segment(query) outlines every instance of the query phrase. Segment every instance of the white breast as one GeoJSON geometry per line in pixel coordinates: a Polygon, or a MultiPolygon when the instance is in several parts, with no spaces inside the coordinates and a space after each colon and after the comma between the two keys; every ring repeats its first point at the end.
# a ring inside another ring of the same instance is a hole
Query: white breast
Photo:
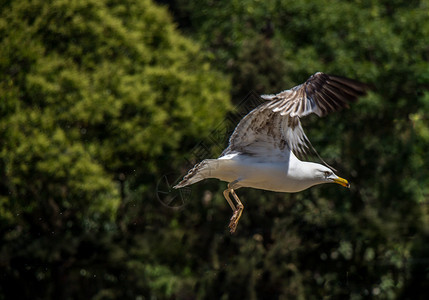
{"type": "Polygon", "coordinates": [[[250,187],[260,189],[282,192],[299,192],[312,186],[319,183],[313,179],[307,179],[306,172],[303,170],[306,163],[299,160],[291,153],[288,160],[272,161],[262,161],[261,158],[244,155],[234,154],[218,159],[219,165],[211,170],[210,178],[217,178],[223,181],[230,182],[239,179],[238,186],[243,187],[250,187]]]}

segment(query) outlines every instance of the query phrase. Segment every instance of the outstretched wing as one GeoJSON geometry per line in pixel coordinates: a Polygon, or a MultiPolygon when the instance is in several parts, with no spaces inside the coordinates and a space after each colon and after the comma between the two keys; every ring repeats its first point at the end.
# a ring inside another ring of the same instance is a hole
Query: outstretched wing
{"type": "Polygon", "coordinates": [[[351,79],[326,74],[319,72],[311,76],[305,83],[275,95],[263,95],[262,98],[269,101],[262,104],[253,110],[242,119],[235,129],[229,140],[229,145],[221,156],[237,152],[257,156],[262,156],[266,157],[284,155],[286,146],[297,155],[304,154],[311,145],[304,132],[299,118],[312,113],[322,116],[335,111],[348,107],[349,103],[356,101],[358,97],[366,94],[369,86],[351,79]]]}
{"type": "Polygon", "coordinates": [[[319,72],[313,75],[304,83],[275,95],[262,95],[261,97],[266,100],[271,100],[271,104],[266,107],[283,115],[287,115],[291,117],[302,117],[314,113],[321,117],[338,110],[348,107],[349,103],[356,101],[358,97],[365,95],[368,89],[367,85],[354,80],[342,77],[330,75],[319,72]]]}

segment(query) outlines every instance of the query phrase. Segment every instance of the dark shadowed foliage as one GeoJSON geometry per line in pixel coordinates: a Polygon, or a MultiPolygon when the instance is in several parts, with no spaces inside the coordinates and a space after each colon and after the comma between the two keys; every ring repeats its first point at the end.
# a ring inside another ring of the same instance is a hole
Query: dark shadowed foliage
{"type": "Polygon", "coordinates": [[[429,249],[428,170],[429,119],[429,32],[429,1],[186,1],[113,1],[19,0],[0,3],[0,299],[424,299],[428,292],[429,249]],[[302,119],[306,133],[323,158],[352,183],[350,191],[335,185],[320,186],[294,195],[246,189],[237,190],[246,207],[236,235],[230,235],[227,228],[231,210],[221,194],[226,184],[211,179],[171,195],[170,188],[195,161],[219,155],[240,115],[260,101],[253,93],[275,93],[301,83],[317,71],[353,78],[373,85],[373,91],[349,109],[320,119],[312,116],[302,119]]]}

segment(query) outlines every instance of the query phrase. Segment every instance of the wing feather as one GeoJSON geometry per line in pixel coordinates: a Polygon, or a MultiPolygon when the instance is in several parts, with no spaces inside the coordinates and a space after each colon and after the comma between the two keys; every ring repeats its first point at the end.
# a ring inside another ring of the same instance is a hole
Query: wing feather
{"type": "Polygon", "coordinates": [[[368,89],[367,85],[351,79],[326,74],[319,72],[313,75],[304,83],[274,95],[262,95],[262,99],[269,100],[253,110],[242,119],[235,129],[229,140],[229,145],[222,155],[238,152],[256,156],[277,158],[286,155],[289,149],[298,155],[306,153],[309,148],[313,149],[301,125],[300,118],[313,112],[320,117],[348,107],[349,103],[357,101],[358,97],[365,95],[368,89]]]}

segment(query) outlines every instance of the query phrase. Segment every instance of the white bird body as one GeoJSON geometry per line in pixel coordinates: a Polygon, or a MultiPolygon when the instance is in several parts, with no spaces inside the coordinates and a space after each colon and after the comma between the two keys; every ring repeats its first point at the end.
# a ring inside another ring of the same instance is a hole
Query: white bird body
{"type": "Polygon", "coordinates": [[[267,161],[260,158],[246,155],[236,154],[227,155],[215,160],[211,160],[210,165],[204,175],[205,178],[216,178],[223,181],[229,182],[238,181],[235,185],[235,189],[242,187],[247,187],[272,191],[293,193],[301,191],[317,184],[325,183],[324,178],[314,178],[312,172],[307,171],[313,168],[324,170],[330,170],[321,164],[308,162],[304,162],[298,159],[293,153],[289,151],[289,158],[276,161],[267,161]]]}

